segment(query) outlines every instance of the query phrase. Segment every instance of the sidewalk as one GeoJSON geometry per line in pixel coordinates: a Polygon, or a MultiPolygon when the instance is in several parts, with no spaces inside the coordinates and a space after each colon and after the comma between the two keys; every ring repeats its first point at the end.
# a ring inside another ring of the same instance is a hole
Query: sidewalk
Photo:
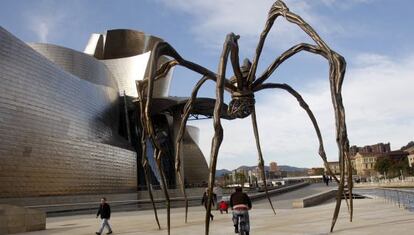
{"type": "MultiPolygon", "coordinates": [[[[395,234],[403,235],[410,234],[414,231],[414,214],[390,204],[386,204],[380,199],[362,199],[355,200],[354,217],[354,222],[350,223],[345,202],[344,203],[333,234],[346,234],[353,235],[360,234],[364,235],[395,234]]],[[[272,234],[280,235],[285,234],[293,235],[306,234],[329,234],[330,225],[335,203],[330,203],[319,206],[301,209],[277,209],[277,215],[273,215],[271,209],[252,209],[250,217],[251,223],[251,235],[261,234],[265,235],[272,234]]],[[[166,235],[166,217],[165,210],[159,210],[160,221],[164,230],[158,230],[151,210],[144,211],[113,213],[111,223],[115,234],[132,235],[166,235]]],[[[47,235],[54,234],[58,235],[71,234],[81,235],[92,234],[97,230],[100,222],[94,215],[82,215],[78,216],[55,217],[47,219],[47,230],[38,232],[24,233],[28,235],[47,235]]],[[[204,207],[189,207],[188,223],[184,224],[184,212],[183,208],[172,209],[171,221],[172,227],[171,234],[183,235],[204,234],[204,207]]],[[[231,221],[231,214],[221,214],[214,210],[215,217],[210,229],[210,234],[228,235],[233,233],[233,227],[231,221]]]]}

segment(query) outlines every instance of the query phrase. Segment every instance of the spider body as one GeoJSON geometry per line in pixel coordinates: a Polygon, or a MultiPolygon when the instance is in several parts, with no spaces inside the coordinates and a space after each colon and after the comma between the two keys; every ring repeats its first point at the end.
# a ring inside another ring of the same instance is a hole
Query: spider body
{"type": "Polygon", "coordinates": [[[230,83],[233,85],[235,90],[231,92],[231,100],[228,106],[228,110],[227,111],[229,116],[233,118],[238,118],[242,119],[249,116],[252,112],[254,108],[255,102],[254,92],[251,88],[250,84],[248,82],[248,74],[251,67],[251,62],[245,58],[243,66],[240,67],[240,71],[241,79],[237,79],[236,75],[230,79],[230,83]]]}

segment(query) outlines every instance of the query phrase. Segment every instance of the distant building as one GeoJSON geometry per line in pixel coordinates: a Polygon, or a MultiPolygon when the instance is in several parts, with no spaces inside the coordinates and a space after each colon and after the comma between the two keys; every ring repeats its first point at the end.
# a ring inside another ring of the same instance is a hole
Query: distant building
{"type": "Polygon", "coordinates": [[[406,157],[408,157],[409,166],[411,167],[414,167],[414,153],[412,153],[406,157]]]}
{"type": "Polygon", "coordinates": [[[323,168],[310,168],[312,169],[308,169],[307,174],[312,176],[313,175],[322,175],[324,173],[325,169],[323,168]]]}
{"type": "MultiPolygon", "coordinates": [[[[253,182],[255,180],[259,181],[262,181],[263,177],[262,176],[261,171],[259,167],[255,167],[253,170],[249,170],[248,173],[248,177],[249,175],[253,182]]],[[[265,173],[266,179],[268,176],[269,172],[267,171],[265,171],[265,173]]]]}
{"type": "Polygon", "coordinates": [[[383,143],[378,143],[378,144],[363,146],[365,147],[351,146],[350,149],[350,154],[351,156],[355,156],[358,153],[363,153],[361,154],[368,153],[373,153],[377,154],[389,152],[391,151],[390,144],[390,143],[385,144],[383,143]]]}
{"type": "MultiPolygon", "coordinates": [[[[394,161],[400,161],[406,158],[408,159],[407,162],[410,167],[414,167],[414,142],[412,141],[407,144],[399,150],[391,151],[390,143],[384,144],[385,143],[380,143],[373,145],[368,145],[363,147],[353,146],[350,147],[351,163],[353,170],[353,174],[357,174],[359,176],[377,176],[383,173],[375,171],[375,164],[379,158],[388,158],[394,161]]],[[[339,162],[328,162],[331,169],[335,174],[339,174],[340,172],[339,162]]]]}
{"type": "Polygon", "coordinates": [[[408,153],[407,159],[408,158],[409,165],[410,167],[414,167],[414,147],[413,147],[410,149],[405,151],[408,153]]]}
{"type": "Polygon", "coordinates": [[[381,155],[374,153],[357,153],[354,158],[354,163],[355,161],[354,167],[357,173],[357,175],[362,176],[370,176],[377,175],[377,173],[374,168],[378,157],[381,155]]]}
{"type": "Polygon", "coordinates": [[[269,165],[269,174],[268,178],[270,179],[274,179],[282,177],[281,176],[281,172],[276,162],[270,162],[269,165]]]}
{"type": "Polygon", "coordinates": [[[253,169],[248,171],[248,175],[251,179],[259,177],[258,176],[258,171],[257,173],[256,169],[253,169]]]}
{"type": "MultiPolygon", "coordinates": [[[[333,161],[335,162],[328,162],[329,166],[332,171],[333,174],[338,175],[340,174],[340,166],[338,161],[333,161]]],[[[325,172],[328,173],[327,169],[326,168],[325,166],[325,172]]]]}
{"type": "Polygon", "coordinates": [[[414,142],[412,141],[410,142],[405,146],[400,149],[408,153],[407,160],[408,158],[408,163],[410,167],[414,167],[414,142]]]}
{"type": "Polygon", "coordinates": [[[247,169],[243,168],[239,168],[232,171],[231,176],[233,182],[235,183],[239,183],[241,181],[248,182],[249,180],[249,171],[247,169]]]}
{"type": "Polygon", "coordinates": [[[383,172],[377,172],[375,169],[375,164],[379,158],[388,158],[394,160],[402,160],[408,156],[409,154],[408,152],[400,150],[395,150],[397,151],[391,151],[384,153],[380,154],[376,153],[357,153],[355,157],[354,156],[355,162],[355,168],[357,175],[362,176],[376,176],[382,173],[383,172]]]}
{"type": "Polygon", "coordinates": [[[279,170],[279,168],[276,162],[270,162],[269,165],[269,169],[270,167],[269,171],[272,172],[278,172],[279,170]]]}

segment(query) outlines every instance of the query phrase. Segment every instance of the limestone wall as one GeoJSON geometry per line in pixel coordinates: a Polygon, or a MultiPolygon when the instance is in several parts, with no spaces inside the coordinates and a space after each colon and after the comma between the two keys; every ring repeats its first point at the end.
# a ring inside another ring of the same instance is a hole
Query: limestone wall
{"type": "Polygon", "coordinates": [[[27,209],[22,207],[7,205],[0,205],[0,234],[9,234],[25,232],[42,230],[46,229],[46,214],[40,211],[31,209],[27,209]]]}

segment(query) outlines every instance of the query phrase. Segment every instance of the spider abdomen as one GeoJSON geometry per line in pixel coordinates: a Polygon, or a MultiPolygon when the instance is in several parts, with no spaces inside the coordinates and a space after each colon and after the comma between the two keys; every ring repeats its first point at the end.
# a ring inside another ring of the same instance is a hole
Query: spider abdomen
{"type": "Polygon", "coordinates": [[[241,96],[232,96],[232,100],[230,102],[228,106],[228,115],[234,118],[244,118],[248,116],[253,112],[255,103],[254,94],[249,94],[251,95],[241,96]]]}

